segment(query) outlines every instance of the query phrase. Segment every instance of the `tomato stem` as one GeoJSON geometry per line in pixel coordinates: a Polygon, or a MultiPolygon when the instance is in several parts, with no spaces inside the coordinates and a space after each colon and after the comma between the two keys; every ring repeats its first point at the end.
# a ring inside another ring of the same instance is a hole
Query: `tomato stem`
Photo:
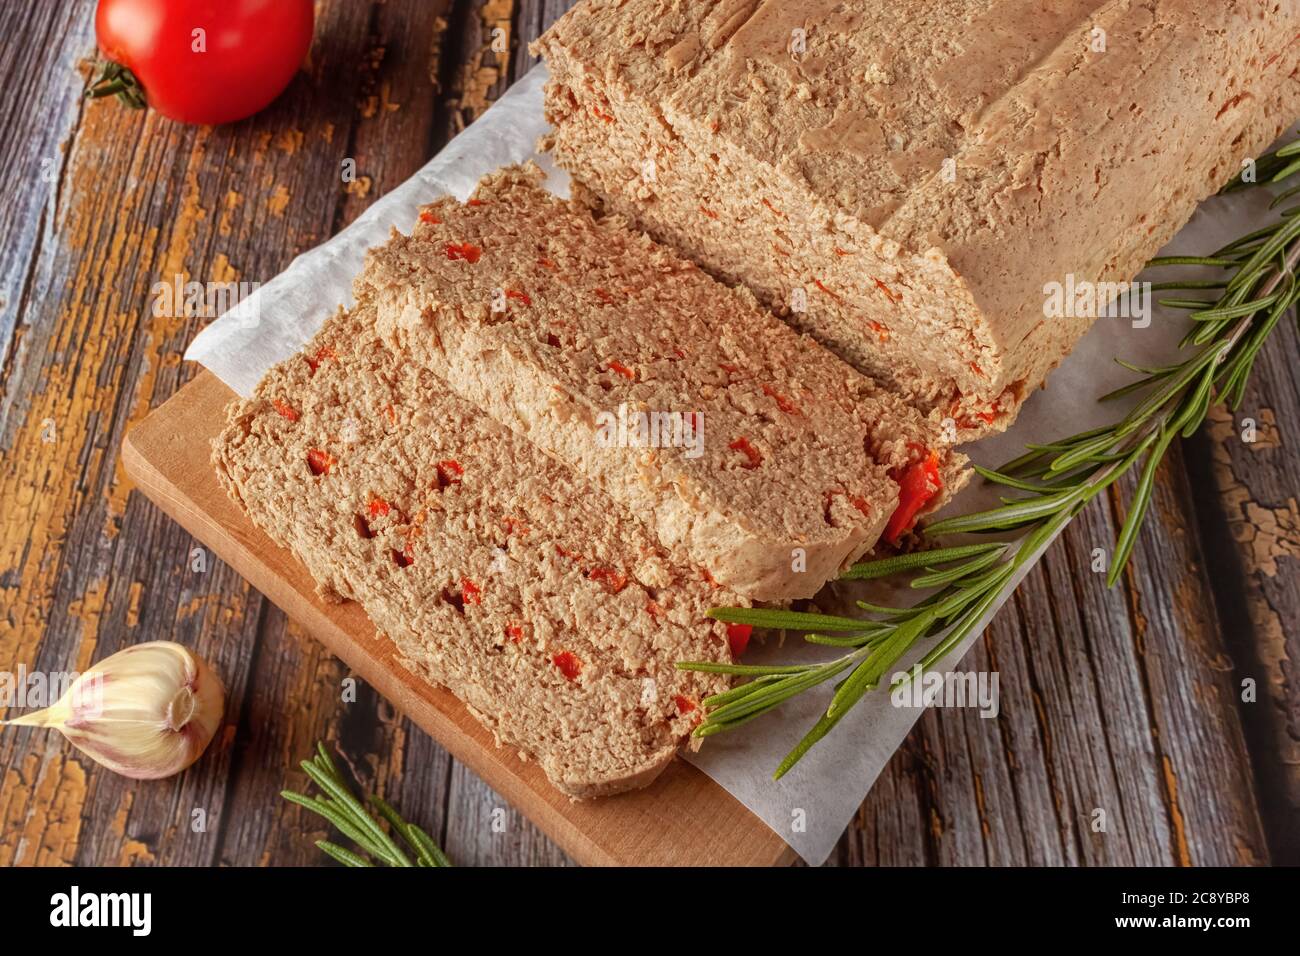
{"type": "Polygon", "coordinates": [[[85,96],[90,100],[112,95],[116,95],[119,100],[131,109],[144,109],[147,104],[143,88],[133,73],[121,64],[106,61],[102,66],[99,76],[86,91],[85,96]]]}

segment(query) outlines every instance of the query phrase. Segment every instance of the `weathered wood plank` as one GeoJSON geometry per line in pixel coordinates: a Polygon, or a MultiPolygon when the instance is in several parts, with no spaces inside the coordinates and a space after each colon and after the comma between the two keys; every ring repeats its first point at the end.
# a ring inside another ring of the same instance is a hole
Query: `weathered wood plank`
{"type": "Polygon", "coordinates": [[[1246,750],[1235,689],[1200,544],[1196,538],[1191,496],[1180,447],[1171,451],[1171,467],[1160,471],[1152,504],[1153,519],[1144,527],[1129,570],[1130,615],[1164,780],[1163,805],[1168,814],[1176,863],[1195,865],[1246,865],[1268,863],[1270,858],[1259,814],[1250,759],[1246,750]]]}
{"type": "Polygon", "coordinates": [[[1260,357],[1242,408],[1235,413],[1220,410],[1191,444],[1189,463],[1201,533],[1205,539],[1207,572],[1215,588],[1220,627],[1225,639],[1224,671],[1241,711],[1259,785],[1261,814],[1276,864],[1300,865],[1300,636],[1300,477],[1300,391],[1294,370],[1300,339],[1295,323],[1282,322],[1260,357]],[[1257,697],[1243,702],[1243,681],[1253,681],[1257,697]]]}
{"type": "MultiPolygon", "coordinates": [[[[56,208],[44,226],[22,303],[21,333],[6,359],[0,499],[6,502],[0,556],[4,591],[3,664],[46,670],[77,670],[131,642],[174,634],[214,662],[228,679],[232,707],[240,704],[252,635],[247,586],[222,568],[191,572],[189,536],[140,502],[132,502],[116,468],[118,447],[126,423],[146,412],[155,389],[170,391],[179,375],[178,353],[196,326],[184,316],[152,316],[146,307],[153,278],[184,260],[200,210],[192,201],[190,147],[201,133],[173,128],[152,116],[124,116],[107,102],[87,106],[66,149],[56,208]]],[[[202,768],[160,785],[134,785],[101,770],[53,737],[42,739],[33,731],[11,731],[0,738],[6,825],[0,836],[0,860],[7,862],[182,862],[193,858],[200,837],[189,828],[191,807],[219,808],[228,764],[228,740],[220,741],[202,768]]],[[[66,32],[65,47],[87,57],[93,52],[90,2],[45,5],[66,32]]],[[[79,102],[82,81],[58,62],[31,74],[48,78],[51,93],[79,102]]]]}
{"type": "Polygon", "coordinates": [[[13,403],[23,404],[26,394],[9,386],[9,368],[24,307],[30,293],[40,245],[51,240],[67,163],[67,145],[81,112],[79,64],[93,35],[82,14],[89,4],[49,3],[30,8],[15,3],[0,7],[0,34],[7,39],[0,47],[0,75],[6,79],[6,95],[0,101],[0,154],[5,158],[9,187],[0,208],[0,363],[0,426],[8,417],[13,403]]]}
{"type": "Polygon", "coordinates": [[[445,836],[445,850],[458,865],[488,866],[505,865],[550,866],[571,865],[565,854],[541,833],[515,808],[462,765],[453,767],[446,811],[449,823],[445,836]]]}

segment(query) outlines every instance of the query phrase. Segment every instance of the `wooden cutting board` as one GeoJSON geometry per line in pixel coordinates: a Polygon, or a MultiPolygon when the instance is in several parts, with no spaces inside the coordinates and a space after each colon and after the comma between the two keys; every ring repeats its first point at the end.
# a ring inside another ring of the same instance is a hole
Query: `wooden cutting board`
{"type": "Polygon", "coordinates": [[[127,434],[121,456],[128,474],[145,495],[246,578],[450,752],[517,807],[579,863],[590,865],[769,865],[790,862],[795,855],[774,832],[702,772],[678,759],[650,787],[635,793],[577,804],[553,789],[538,766],[520,759],[514,750],[496,747],[491,735],[449,691],[422,682],[397,662],[392,644],[378,636],[358,604],[328,605],[315,596],[313,583],[303,567],[256,528],[222,490],[209,463],[210,442],[225,421],[225,407],[236,395],[210,372],[204,371],[127,434]]]}

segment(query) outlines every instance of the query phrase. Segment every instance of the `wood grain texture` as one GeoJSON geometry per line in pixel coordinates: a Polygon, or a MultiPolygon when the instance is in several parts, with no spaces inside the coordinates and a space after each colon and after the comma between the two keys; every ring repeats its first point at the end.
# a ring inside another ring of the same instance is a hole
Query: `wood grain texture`
{"type": "MultiPolygon", "coordinates": [[[[0,731],[0,864],[316,864],[319,823],[279,800],[279,789],[305,785],[296,764],[319,738],[334,743],[360,782],[390,796],[467,864],[563,863],[567,855],[361,680],[355,702],[342,700],[349,669],[213,555],[194,571],[196,541],[132,489],[118,455],[124,433],[193,376],[178,357],[207,316],[153,316],[151,286],[173,278],[266,281],[409,175],[531,65],[525,45],[571,4],[565,0],[322,0],[311,59],[284,97],[261,115],[223,129],[198,129],[80,99],[94,49],[91,0],[0,1],[0,69],[10,94],[0,101],[0,158],[8,174],[0,230],[0,669],[74,670],[136,641],[169,637],[193,647],[218,666],[228,686],[228,725],[208,756],[179,779],[142,786],[109,775],[56,738],[23,728],[0,731]],[[345,158],[356,161],[356,181],[339,176],[345,158]]],[[[1299,397],[1293,370],[1300,341],[1288,324],[1265,351],[1243,409],[1217,418],[1166,464],[1133,567],[1114,591],[1090,568],[1093,548],[1109,548],[1128,487],[1089,509],[1060,539],[963,665],[1000,673],[1001,715],[991,721],[957,710],[927,712],[889,765],[843,838],[832,862],[844,864],[1300,862],[1300,614],[1299,397]],[[1256,422],[1257,441],[1241,439],[1244,418],[1256,422]],[[1257,699],[1242,701],[1242,680],[1255,681],[1257,699]],[[1106,811],[1107,830],[1094,830],[1095,811],[1106,811]]]]}

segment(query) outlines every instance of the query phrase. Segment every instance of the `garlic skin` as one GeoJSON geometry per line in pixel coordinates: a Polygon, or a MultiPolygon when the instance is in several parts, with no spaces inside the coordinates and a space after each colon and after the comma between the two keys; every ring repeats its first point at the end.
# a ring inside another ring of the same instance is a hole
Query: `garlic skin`
{"type": "Polygon", "coordinates": [[[133,779],[160,779],[182,771],[196,761],[213,738],[224,714],[224,688],[214,671],[190,650],[174,642],[160,641],[131,646],[107,658],[79,676],[54,706],[4,722],[9,725],[49,727],[58,730],[77,748],[111,771],[133,779]]]}

